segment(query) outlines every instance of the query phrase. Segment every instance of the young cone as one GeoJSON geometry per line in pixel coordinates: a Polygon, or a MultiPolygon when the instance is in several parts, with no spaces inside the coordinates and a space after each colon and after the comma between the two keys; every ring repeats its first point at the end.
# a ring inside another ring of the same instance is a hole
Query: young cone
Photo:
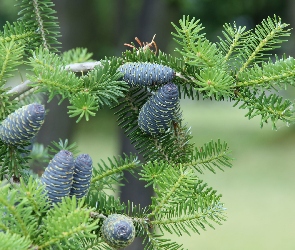
{"type": "Polygon", "coordinates": [[[123,80],[127,82],[130,86],[143,86],[162,85],[168,82],[172,81],[172,80],[175,76],[175,72],[170,67],[154,63],[141,62],[138,62],[134,63],[126,63],[118,68],[120,72],[124,73],[123,80]]]}
{"type": "Polygon", "coordinates": [[[46,169],[41,178],[41,183],[45,184],[49,200],[53,203],[56,203],[61,201],[64,196],[69,196],[72,185],[73,180],[74,162],[74,158],[71,152],[64,150],[62,150],[56,154],[50,162],[46,169]]]}
{"type": "Polygon", "coordinates": [[[79,154],[75,160],[74,167],[73,182],[72,187],[70,191],[70,196],[76,195],[77,198],[81,198],[87,194],[89,187],[92,175],[92,161],[91,157],[87,154],[79,154]]]}
{"type": "Polygon", "coordinates": [[[122,248],[126,247],[132,243],[135,237],[135,228],[131,219],[131,218],[128,217],[124,215],[118,214],[113,214],[109,216],[104,220],[101,230],[102,234],[102,236],[107,244],[116,249],[122,248]]]}
{"type": "Polygon", "coordinates": [[[139,114],[138,120],[138,124],[142,131],[150,135],[156,135],[165,132],[170,126],[171,121],[175,118],[175,112],[178,107],[179,103],[179,96],[178,87],[172,83],[168,83],[160,88],[157,93],[150,97],[150,98],[142,107],[139,114]]]}
{"type": "Polygon", "coordinates": [[[12,113],[4,120],[0,126],[0,139],[7,144],[15,146],[20,145],[27,143],[36,135],[44,121],[45,115],[45,109],[43,105],[34,103],[22,107],[12,113]]]}

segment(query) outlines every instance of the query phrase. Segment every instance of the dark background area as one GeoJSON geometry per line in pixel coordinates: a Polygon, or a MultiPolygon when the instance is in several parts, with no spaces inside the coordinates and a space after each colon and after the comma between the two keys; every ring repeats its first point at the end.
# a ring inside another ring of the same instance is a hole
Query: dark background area
{"type": "MultiPolygon", "coordinates": [[[[173,54],[176,45],[172,39],[171,33],[173,29],[171,22],[177,23],[186,14],[201,20],[208,38],[214,42],[221,33],[222,25],[227,22],[235,22],[239,25],[244,25],[251,29],[265,18],[275,15],[280,16],[285,23],[289,23],[291,27],[295,27],[295,1],[291,0],[222,0],[111,0],[107,1],[89,0],[54,0],[61,29],[62,52],[77,47],[84,47],[94,54],[93,59],[99,60],[107,56],[119,56],[127,48],[124,43],[135,42],[134,38],[138,37],[141,41],[150,42],[154,34],[158,48],[164,52],[173,54]]],[[[252,213],[247,214],[244,199],[239,200],[248,185],[255,185],[255,179],[275,170],[263,167],[270,161],[270,154],[276,152],[286,159],[284,163],[277,161],[283,166],[286,161],[286,169],[294,158],[289,158],[292,142],[289,138],[294,138],[294,127],[284,129],[276,134],[268,128],[259,129],[259,121],[249,122],[242,116],[246,113],[235,111],[224,111],[223,107],[229,105],[217,103],[201,103],[201,109],[194,104],[185,103],[184,114],[192,127],[197,126],[193,135],[199,145],[209,139],[225,138],[234,148],[235,158],[240,159],[234,165],[242,166],[252,162],[245,154],[246,151],[250,155],[255,151],[256,155],[251,157],[253,165],[260,169],[256,176],[251,172],[240,172],[233,176],[224,176],[220,179],[231,184],[231,188],[236,188],[233,178],[243,177],[237,185],[241,194],[236,198],[233,190],[224,188],[225,183],[209,175],[208,179],[214,187],[226,196],[231,206],[230,218],[235,218],[242,223],[253,219],[253,225],[258,222],[257,228],[265,228],[265,232],[255,231],[251,234],[252,225],[247,225],[240,231],[235,227],[223,231],[223,227],[219,228],[212,233],[204,232],[205,238],[195,236],[182,240],[194,243],[185,245],[190,249],[213,249],[295,249],[295,239],[292,244],[284,231],[284,237],[274,243],[267,244],[266,242],[274,242],[274,237],[267,236],[269,227],[285,227],[285,224],[266,224],[262,225],[252,213]],[[234,242],[230,247],[227,243],[226,233],[238,239],[240,244],[234,242]],[[267,154],[258,150],[269,145],[274,151],[269,150],[267,154]],[[200,116],[204,121],[201,125],[192,118],[200,116]],[[216,242],[220,241],[220,245],[214,245],[209,238],[211,236],[216,242]],[[234,209],[238,209],[241,213],[231,215],[234,209]],[[240,207],[232,204],[235,200],[240,203],[240,207]],[[284,242],[281,248],[277,248],[280,242],[284,242]],[[235,232],[242,234],[235,237],[235,232]],[[254,181],[248,184],[247,180],[254,181]]],[[[123,152],[128,153],[134,149],[117,125],[111,110],[102,109],[97,116],[88,122],[75,123],[75,119],[69,119],[67,115],[67,101],[58,106],[56,100],[45,105],[50,110],[37,140],[47,146],[53,140],[63,139],[78,140],[81,144],[97,148],[100,158],[107,159],[109,153],[119,154],[123,152]],[[93,140],[90,132],[97,133],[97,141],[93,140]]],[[[121,190],[121,197],[124,202],[129,199],[144,206],[149,204],[152,191],[143,187],[144,184],[126,174],[127,183],[121,190]]],[[[13,22],[17,17],[17,9],[13,7],[14,0],[1,0],[0,5],[0,24],[3,25],[6,20],[13,22]]],[[[292,35],[277,53],[290,55],[294,56],[294,31],[292,35]]],[[[269,196],[269,193],[260,191],[267,196],[266,201],[274,200],[278,207],[286,206],[279,191],[277,198],[269,196]]],[[[259,209],[263,209],[266,204],[253,204],[253,213],[259,214],[259,209]]],[[[286,200],[292,199],[294,190],[292,186],[285,187],[289,195],[286,200]]],[[[273,180],[269,180],[261,189],[268,189],[271,193],[273,180]]],[[[142,249],[140,242],[131,245],[128,249],[142,249]]],[[[295,93],[292,89],[283,94],[292,99],[295,93]]],[[[282,175],[280,189],[289,180],[282,175]]],[[[285,221],[295,224],[294,216],[285,221]]],[[[279,213],[288,213],[280,210],[276,206],[275,210],[279,213]]],[[[252,192],[243,194],[250,199],[252,192]]],[[[286,230],[295,230],[291,224],[286,230]]],[[[278,173],[274,172],[272,177],[277,178],[278,173]]],[[[253,186],[253,192],[260,193],[253,186]]],[[[276,231],[268,234],[278,235],[276,231]]],[[[290,172],[283,172],[289,177],[290,172]]],[[[257,196],[252,202],[258,201],[257,196]]],[[[97,156],[94,149],[93,155],[97,156]]],[[[275,213],[267,216],[277,215],[275,213]]]]}

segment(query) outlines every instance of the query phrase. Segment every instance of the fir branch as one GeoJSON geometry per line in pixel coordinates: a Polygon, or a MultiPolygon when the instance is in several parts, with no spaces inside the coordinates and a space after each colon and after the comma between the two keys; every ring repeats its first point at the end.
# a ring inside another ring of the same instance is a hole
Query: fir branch
{"type": "Polygon", "coordinates": [[[290,36],[290,29],[287,30],[288,24],[282,23],[280,17],[273,16],[273,18],[268,17],[268,18],[263,20],[260,25],[256,26],[254,31],[252,34],[248,34],[243,43],[243,46],[240,51],[240,55],[241,59],[244,63],[238,70],[237,75],[238,75],[242,72],[254,62],[258,63],[263,61],[263,57],[268,56],[267,52],[276,48],[279,48],[282,42],[287,41],[282,37],[290,36]]]}
{"type": "MultiPolygon", "coordinates": [[[[101,61],[97,61],[93,62],[87,62],[79,63],[69,64],[64,67],[64,71],[65,70],[73,72],[87,72],[94,69],[94,67],[99,66],[101,66],[101,61]]],[[[32,89],[32,86],[30,86],[34,83],[29,80],[27,80],[22,83],[14,87],[7,92],[9,94],[13,93],[9,100],[13,100],[26,92],[32,89]]]]}
{"type": "Polygon", "coordinates": [[[224,166],[225,167],[232,167],[231,159],[232,161],[232,159],[229,154],[231,153],[226,142],[221,143],[219,139],[216,143],[212,141],[208,143],[204,144],[205,145],[199,148],[201,149],[195,148],[194,152],[191,156],[191,160],[185,163],[183,163],[183,166],[190,166],[197,170],[199,173],[203,173],[203,172],[202,168],[207,169],[214,173],[216,173],[215,168],[217,168],[223,171],[224,166]]]}
{"type": "Polygon", "coordinates": [[[1,187],[0,188],[0,209],[1,217],[0,228],[7,230],[12,233],[21,234],[22,236],[30,238],[37,230],[38,227],[37,218],[32,215],[32,208],[27,200],[22,197],[19,193],[17,189],[11,189],[10,185],[6,185],[1,187]]]}
{"type": "Polygon", "coordinates": [[[177,169],[171,166],[167,166],[164,172],[156,179],[156,183],[154,187],[155,192],[158,196],[152,197],[152,203],[151,208],[152,212],[148,216],[149,219],[156,219],[163,214],[167,213],[170,209],[174,210],[174,205],[180,203],[184,200],[191,196],[196,182],[198,178],[197,178],[192,170],[188,169],[183,169],[181,166],[177,169]]]}
{"type": "Polygon", "coordinates": [[[200,71],[200,73],[195,75],[196,80],[193,80],[194,85],[194,89],[197,91],[202,92],[204,97],[211,97],[213,96],[218,100],[229,97],[232,93],[232,91],[231,87],[232,87],[234,82],[234,78],[230,75],[229,76],[228,72],[217,67],[213,67],[215,68],[206,68],[200,71]]]}
{"type": "Polygon", "coordinates": [[[203,28],[201,24],[199,24],[199,20],[195,20],[195,17],[190,20],[189,16],[183,16],[183,19],[179,21],[180,28],[172,22],[172,24],[175,29],[177,33],[172,32],[175,41],[182,46],[181,50],[179,49],[175,49],[184,57],[184,61],[189,64],[200,67],[212,67],[217,66],[221,69],[224,65],[224,61],[223,57],[217,48],[216,45],[205,38],[204,34],[200,34],[200,32],[203,28]]]}
{"type": "Polygon", "coordinates": [[[101,61],[93,61],[95,62],[90,62],[72,63],[70,64],[65,66],[65,70],[71,71],[74,72],[82,72],[84,73],[93,70],[96,66],[100,66],[102,65],[101,61]]]}
{"type": "Polygon", "coordinates": [[[16,234],[9,232],[0,232],[0,236],[1,248],[4,250],[14,249],[23,250],[28,250],[32,246],[32,242],[29,238],[16,234]]]}
{"type": "Polygon", "coordinates": [[[248,87],[257,88],[262,86],[266,89],[276,88],[278,87],[283,88],[287,88],[287,84],[294,85],[295,69],[295,60],[292,56],[287,58],[278,59],[277,57],[275,62],[270,61],[266,63],[264,63],[260,66],[256,64],[251,68],[247,69],[240,73],[237,83],[234,85],[237,87],[248,87]]]}
{"type": "Polygon", "coordinates": [[[160,238],[164,236],[163,235],[155,234],[153,234],[148,231],[147,230],[147,235],[144,239],[143,243],[145,244],[144,250],[152,250],[156,249],[171,250],[184,250],[184,248],[180,245],[175,242],[174,242],[169,239],[160,238]]]}
{"type": "Polygon", "coordinates": [[[244,38],[248,33],[249,32],[245,32],[246,27],[236,26],[236,23],[231,24],[225,23],[227,24],[223,25],[224,30],[222,32],[224,38],[218,37],[220,41],[217,45],[223,52],[225,56],[225,60],[228,61],[230,58],[233,62],[234,59],[238,57],[234,56],[239,52],[237,51],[241,46],[244,38]]]}
{"type": "Polygon", "coordinates": [[[126,206],[125,213],[130,217],[132,217],[132,220],[134,224],[136,231],[136,237],[141,237],[145,236],[150,227],[149,220],[147,217],[147,212],[148,214],[149,207],[140,208],[140,204],[137,206],[133,204],[133,202],[128,201],[127,208],[126,206]]]}
{"type": "MultiPolygon", "coordinates": [[[[93,56],[93,53],[89,53],[86,48],[76,48],[69,50],[63,53],[62,55],[62,59],[65,63],[70,64],[76,64],[90,61],[92,56],[93,56]]],[[[72,69],[71,71],[73,71],[72,69]]]]}
{"type": "MultiPolygon", "coordinates": [[[[40,185],[39,181],[33,178],[33,176],[30,176],[27,182],[25,182],[22,177],[20,183],[19,189],[18,187],[19,195],[24,199],[26,199],[28,205],[31,206],[35,217],[39,220],[39,216],[40,217],[50,208],[47,198],[44,187],[40,185]]],[[[37,231],[36,234],[38,234],[37,231]]]]}
{"type": "Polygon", "coordinates": [[[77,123],[84,117],[85,117],[86,121],[89,121],[89,116],[95,116],[96,112],[99,108],[98,99],[97,97],[87,91],[88,92],[83,92],[72,95],[70,101],[71,106],[68,106],[69,112],[68,110],[69,117],[74,117],[79,116],[75,123],[77,123]]]}
{"type": "Polygon", "coordinates": [[[7,95],[8,93],[10,96],[9,100],[11,101],[15,99],[21,95],[32,89],[31,85],[32,83],[31,81],[27,80],[22,83],[18,85],[17,85],[11,89],[7,91],[7,95]]]}
{"type": "Polygon", "coordinates": [[[82,80],[76,77],[73,72],[69,72],[64,70],[65,66],[64,62],[62,62],[57,54],[51,53],[46,49],[38,48],[33,54],[31,58],[29,58],[31,67],[33,67],[34,75],[27,75],[28,79],[34,83],[30,86],[38,87],[38,92],[49,92],[49,101],[56,95],[61,95],[62,97],[61,101],[66,98],[70,97],[72,93],[78,93],[83,90],[82,80]]]}
{"type": "Polygon", "coordinates": [[[51,145],[48,146],[48,151],[50,152],[48,157],[52,159],[54,156],[56,154],[62,150],[66,150],[71,152],[75,158],[79,153],[78,146],[76,142],[74,142],[70,144],[67,138],[63,141],[60,137],[58,142],[54,141],[51,142],[51,145]]]}
{"type": "Polygon", "coordinates": [[[8,115],[17,109],[17,101],[13,100],[11,100],[12,98],[12,93],[8,93],[9,91],[7,93],[7,89],[4,89],[0,88],[0,104],[1,102],[0,109],[0,121],[4,120],[8,115]]]}
{"type": "Polygon", "coordinates": [[[199,230],[200,228],[204,230],[206,229],[205,224],[214,229],[214,227],[209,220],[219,224],[226,219],[223,215],[224,210],[223,206],[219,203],[215,203],[214,205],[210,206],[202,211],[198,211],[198,206],[196,206],[195,201],[189,200],[187,202],[180,204],[175,205],[174,209],[170,213],[164,216],[168,218],[159,218],[161,219],[151,221],[151,225],[159,227],[162,233],[164,230],[172,234],[174,233],[179,236],[181,236],[185,233],[191,236],[191,231],[200,234],[199,230]]]}
{"type": "Polygon", "coordinates": [[[82,238],[79,243],[78,245],[77,243],[76,249],[80,249],[103,250],[113,250],[113,248],[109,246],[104,242],[102,238],[98,237],[96,238],[92,238],[88,239],[86,238],[82,238]]]}
{"type": "Polygon", "coordinates": [[[15,71],[18,66],[22,64],[22,59],[24,52],[24,47],[21,45],[13,41],[11,41],[6,43],[0,42],[0,86],[5,84],[7,78],[11,77],[12,76],[11,72],[15,71]]]}
{"type": "Polygon", "coordinates": [[[80,238],[92,238],[97,237],[91,233],[91,232],[97,228],[98,219],[90,222],[89,215],[92,210],[87,208],[83,207],[84,199],[77,201],[74,195],[72,198],[66,197],[62,202],[57,205],[54,205],[54,208],[48,211],[47,216],[43,219],[43,223],[40,228],[40,232],[36,242],[38,242],[38,249],[44,249],[55,246],[60,247],[64,247],[61,249],[67,249],[71,248],[79,243],[80,238]]]}
{"type": "Polygon", "coordinates": [[[23,22],[19,21],[18,22],[14,22],[11,24],[8,22],[7,21],[3,28],[3,32],[0,32],[0,42],[5,43],[7,43],[13,41],[24,46],[25,46],[26,43],[30,43],[32,38],[35,36],[36,36],[36,32],[33,31],[28,29],[23,22]]]}
{"type": "Polygon", "coordinates": [[[138,174],[142,177],[139,179],[148,182],[145,186],[146,187],[150,186],[151,185],[155,185],[156,180],[161,176],[163,172],[169,164],[165,161],[160,161],[154,160],[156,161],[150,161],[143,165],[140,173],[138,174]]]}
{"type": "Polygon", "coordinates": [[[56,15],[56,11],[53,9],[54,5],[51,0],[32,0],[34,1],[26,0],[21,0],[23,1],[18,0],[19,3],[17,5],[20,9],[19,14],[20,16],[19,20],[23,21],[28,29],[35,30],[38,38],[36,42],[35,47],[42,45],[43,48],[48,49],[54,52],[58,51],[58,45],[61,43],[56,40],[60,37],[59,26],[56,15]]]}
{"type": "Polygon", "coordinates": [[[122,61],[117,58],[112,58],[101,62],[101,67],[96,67],[86,75],[83,79],[84,85],[87,91],[95,95],[100,106],[107,105],[109,106],[114,103],[118,103],[118,99],[124,96],[125,91],[129,88],[126,82],[120,80],[122,76],[122,74],[116,70],[122,61]]]}
{"type": "Polygon", "coordinates": [[[111,158],[108,158],[109,164],[106,164],[102,159],[100,164],[99,162],[97,165],[98,166],[93,168],[93,173],[91,181],[91,189],[100,190],[102,190],[106,188],[113,189],[112,185],[117,184],[123,177],[123,171],[127,170],[131,172],[131,174],[134,170],[134,169],[138,167],[140,163],[136,157],[132,155],[129,156],[129,158],[126,154],[124,159],[120,156],[116,157],[113,157],[113,161],[111,158]]]}
{"type": "Polygon", "coordinates": [[[244,116],[249,118],[247,119],[251,119],[256,116],[261,116],[261,120],[260,125],[261,127],[270,120],[272,124],[272,129],[277,130],[276,124],[280,120],[284,122],[289,126],[290,124],[294,122],[294,104],[289,100],[283,100],[283,98],[275,94],[270,94],[268,97],[264,92],[260,93],[257,91],[244,90],[243,92],[236,92],[237,96],[235,106],[239,105],[237,104],[241,102],[243,103],[238,107],[241,109],[248,109],[248,113],[244,116]]]}
{"type": "Polygon", "coordinates": [[[1,165],[0,172],[0,180],[3,180],[3,178],[9,179],[13,176],[14,178],[18,178],[21,176],[21,172],[29,168],[27,164],[28,162],[28,157],[23,156],[28,154],[28,150],[25,149],[25,145],[19,147],[9,146],[5,144],[0,139],[0,167],[1,165]]]}
{"type": "Polygon", "coordinates": [[[150,222],[152,226],[157,226],[163,233],[163,229],[164,230],[170,233],[174,233],[180,236],[184,233],[190,235],[192,232],[200,234],[199,229],[205,230],[206,225],[214,229],[214,226],[210,223],[213,222],[219,224],[226,219],[224,213],[225,209],[220,201],[221,195],[218,195],[216,191],[209,187],[200,180],[198,180],[194,185],[193,192],[191,192],[191,195],[188,194],[185,199],[175,204],[174,209],[167,210],[167,213],[160,213],[158,217],[150,222]]]}
{"type": "Polygon", "coordinates": [[[91,190],[86,198],[86,201],[89,206],[95,209],[96,212],[92,212],[92,217],[102,219],[100,218],[105,218],[105,215],[116,214],[120,214],[124,212],[126,208],[125,204],[120,202],[120,200],[115,198],[114,196],[103,193],[99,190],[91,190]]]}

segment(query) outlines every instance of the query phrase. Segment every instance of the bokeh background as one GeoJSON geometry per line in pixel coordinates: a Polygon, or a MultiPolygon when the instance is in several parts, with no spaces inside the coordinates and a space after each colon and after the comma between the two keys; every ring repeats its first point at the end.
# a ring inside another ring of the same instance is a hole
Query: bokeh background
{"type": "MultiPolygon", "coordinates": [[[[219,171],[215,175],[208,171],[201,178],[223,195],[223,201],[228,209],[228,220],[221,226],[216,225],[216,230],[210,228],[198,235],[178,237],[168,235],[188,249],[217,250],[295,250],[295,165],[295,127],[279,124],[277,131],[273,131],[270,125],[260,129],[259,119],[248,120],[245,116],[246,111],[233,107],[233,103],[196,100],[183,100],[181,104],[185,121],[191,126],[194,144],[201,146],[208,141],[220,139],[229,143],[234,159],[234,167],[223,172],[219,171]]],[[[275,14],[291,27],[295,28],[295,0],[289,0],[159,0],[83,0],[54,0],[61,28],[62,51],[77,47],[84,47],[94,54],[93,58],[98,60],[108,56],[119,56],[127,48],[122,44],[133,42],[135,37],[148,43],[156,33],[156,42],[161,51],[173,54],[176,45],[172,39],[171,33],[173,29],[171,22],[177,23],[186,14],[201,20],[208,38],[212,41],[216,41],[224,23],[234,21],[239,25],[245,25],[250,29],[267,17],[275,14]]],[[[95,163],[126,151],[126,153],[134,150],[116,124],[116,119],[111,110],[103,109],[88,122],[82,121],[76,125],[75,120],[67,117],[66,102],[59,106],[54,101],[45,105],[50,111],[38,138],[39,142],[47,145],[53,140],[69,138],[70,142],[76,141],[81,152],[90,153],[95,163]]],[[[127,175],[129,182],[121,191],[122,200],[130,199],[137,203],[148,205],[151,191],[141,187],[135,188],[138,183],[127,175]]],[[[13,21],[17,18],[17,9],[13,7],[15,1],[7,0],[0,0],[0,25],[4,24],[6,20],[13,21]]],[[[295,56],[295,33],[291,30],[292,34],[276,53],[295,56]]],[[[281,93],[285,98],[295,99],[295,91],[291,88],[281,93]]],[[[135,243],[127,249],[143,249],[139,244],[135,243]]]]}

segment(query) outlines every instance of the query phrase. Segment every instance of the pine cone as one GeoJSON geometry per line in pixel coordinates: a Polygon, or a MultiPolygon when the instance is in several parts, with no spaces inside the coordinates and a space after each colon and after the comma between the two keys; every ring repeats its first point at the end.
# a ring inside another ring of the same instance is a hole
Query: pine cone
{"type": "Polygon", "coordinates": [[[148,134],[152,135],[156,135],[165,132],[170,126],[171,121],[175,118],[175,112],[178,107],[179,103],[179,96],[178,87],[172,83],[168,83],[160,88],[157,93],[150,97],[150,98],[142,107],[139,114],[138,120],[138,124],[142,131],[148,134]]]}
{"type": "Polygon", "coordinates": [[[70,190],[71,189],[73,180],[74,162],[73,154],[70,151],[62,150],[56,154],[50,162],[45,171],[41,177],[41,183],[45,184],[48,195],[49,200],[53,203],[60,202],[62,199],[62,197],[69,196],[70,190]]]}
{"type": "Polygon", "coordinates": [[[70,192],[70,196],[76,195],[77,198],[81,198],[87,194],[89,188],[90,182],[92,175],[92,161],[91,157],[87,154],[80,154],[76,159],[74,165],[73,183],[70,192]]]}
{"type": "Polygon", "coordinates": [[[133,241],[135,237],[135,228],[131,219],[131,218],[128,217],[124,215],[116,214],[112,214],[105,219],[101,228],[102,236],[108,245],[117,249],[125,247],[131,244],[133,241]]]}
{"type": "Polygon", "coordinates": [[[123,81],[127,82],[130,86],[143,86],[162,85],[168,82],[172,81],[172,80],[175,76],[175,72],[170,67],[158,64],[152,63],[141,62],[138,62],[134,63],[126,63],[118,68],[120,72],[124,73],[123,80],[123,81]]]}
{"type": "Polygon", "coordinates": [[[19,145],[27,143],[36,135],[44,121],[45,115],[45,109],[43,105],[35,103],[26,105],[12,113],[4,120],[0,126],[0,136],[1,140],[7,144],[12,145],[19,145]]]}

